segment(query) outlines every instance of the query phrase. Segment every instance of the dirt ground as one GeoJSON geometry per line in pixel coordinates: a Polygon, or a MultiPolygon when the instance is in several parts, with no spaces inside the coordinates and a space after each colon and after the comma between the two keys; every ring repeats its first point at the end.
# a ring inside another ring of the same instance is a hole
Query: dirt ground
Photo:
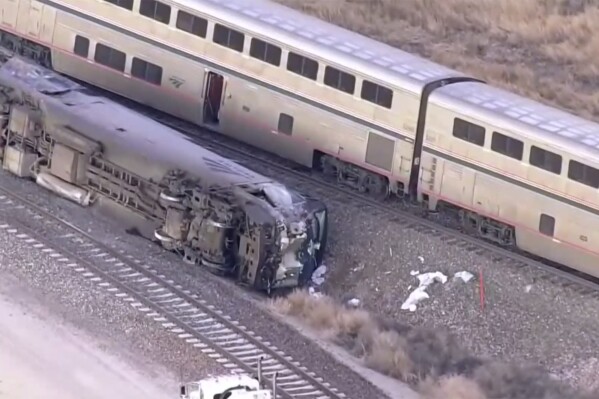
{"type": "Polygon", "coordinates": [[[281,3],[312,15],[469,74],[506,89],[592,119],[599,121],[599,44],[599,1],[590,0],[275,0],[281,3]]]}
{"type": "Polygon", "coordinates": [[[29,398],[65,399],[86,398],[94,399],[123,398],[128,397],[165,398],[174,397],[179,383],[171,376],[158,379],[149,377],[148,370],[144,370],[139,364],[133,365],[121,359],[118,353],[112,353],[97,340],[67,323],[51,309],[47,308],[22,285],[14,277],[2,272],[0,276],[0,350],[2,356],[0,363],[0,398],[24,399],[29,398]]]}

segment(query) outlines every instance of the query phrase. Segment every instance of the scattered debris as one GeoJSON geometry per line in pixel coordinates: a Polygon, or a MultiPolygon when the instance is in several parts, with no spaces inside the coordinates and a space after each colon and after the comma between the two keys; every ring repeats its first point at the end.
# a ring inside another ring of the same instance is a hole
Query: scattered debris
{"type": "Polygon", "coordinates": [[[312,280],[312,283],[318,286],[323,284],[325,280],[324,275],[327,270],[327,268],[324,264],[320,266],[313,272],[311,280],[312,280]]]}
{"type": "Polygon", "coordinates": [[[309,287],[308,290],[309,294],[314,297],[321,297],[324,295],[321,293],[316,291],[314,287],[309,287]]]}
{"type": "Polygon", "coordinates": [[[466,283],[471,280],[474,276],[473,274],[467,271],[461,271],[454,274],[454,279],[462,279],[464,283],[466,283]]]}
{"type": "Polygon", "coordinates": [[[348,305],[356,308],[360,306],[361,301],[360,300],[356,298],[353,298],[347,301],[347,303],[348,305]]]}
{"type": "Polygon", "coordinates": [[[413,312],[416,310],[418,302],[424,299],[428,299],[429,295],[425,291],[426,287],[418,287],[413,291],[402,305],[401,308],[403,310],[410,310],[408,311],[413,312]]]}
{"type": "Polygon", "coordinates": [[[327,267],[323,264],[317,268],[313,273],[311,277],[311,283],[308,289],[309,295],[318,297],[323,295],[316,289],[320,286],[325,282],[325,275],[327,271],[327,267]]]}
{"type": "Polygon", "coordinates": [[[413,313],[416,310],[418,302],[424,299],[428,299],[430,297],[426,291],[427,287],[436,281],[446,284],[448,278],[443,273],[439,272],[433,272],[421,274],[417,273],[417,277],[419,281],[419,286],[413,291],[402,305],[401,308],[403,310],[408,310],[413,313]]]}
{"type": "Polygon", "coordinates": [[[532,284],[528,284],[530,285],[526,285],[525,290],[526,293],[530,293],[530,292],[532,288],[532,284]]]}
{"type": "Polygon", "coordinates": [[[415,276],[419,274],[420,272],[415,270],[411,270],[413,271],[410,271],[410,275],[413,276],[415,276]]]}
{"type": "Polygon", "coordinates": [[[420,287],[424,286],[427,287],[435,281],[442,282],[440,283],[445,284],[447,281],[448,277],[442,273],[440,272],[428,272],[430,273],[426,273],[418,275],[417,277],[420,283],[420,287]]]}
{"type": "Polygon", "coordinates": [[[365,265],[363,264],[361,264],[352,269],[352,272],[357,272],[363,270],[365,265]]]}
{"type": "Polygon", "coordinates": [[[422,256],[418,256],[418,260],[419,259],[421,263],[424,263],[424,257],[422,256]]]}

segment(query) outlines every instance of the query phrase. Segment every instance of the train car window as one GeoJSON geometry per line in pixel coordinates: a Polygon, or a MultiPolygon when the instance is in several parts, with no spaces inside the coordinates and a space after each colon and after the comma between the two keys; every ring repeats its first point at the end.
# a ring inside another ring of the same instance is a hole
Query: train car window
{"type": "Polygon", "coordinates": [[[133,0],[103,0],[109,3],[113,4],[126,9],[131,10],[133,9],[133,0]]]}
{"type": "Polygon", "coordinates": [[[139,13],[144,16],[151,18],[157,21],[165,24],[169,24],[170,20],[171,11],[171,7],[168,5],[155,0],[140,0],[140,4],[139,13]]]}
{"type": "Polygon", "coordinates": [[[89,48],[90,42],[88,38],[80,36],[81,35],[76,35],[75,37],[74,46],[74,50],[73,50],[75,54],[82,57],[87,58],[89,53],[89,48]]]}
{"type": "Polygon", "coordinates": [[[329,66],[325,67],[324,84],[349,94],[353,94],[355,89],[356,77],[350,74],[329,66]]]}
{"type": "Polygon", "coordinates": [[[312,80],[316,80],[318,71],[318,62],[309,58],[300,55],[289,51],[287,65],[287,70],[312,80]]]}
{"type": "Polygon", "coordinates": [[[485,134],[485,128],[475,124],[466,121],[459,118],[455,118],[453,128],[453,136],[457,138],[461,139],[480,146],[484,146],[485,134]]]}
{"type": "Polygon", "coordinates": [[[287,114],[281,113],[279,117],[278,128],[278,132],[281,133],[288,135],[292,135],[292,134],[294,119],[293,117],[287,114]]]}
{"type": "Polygon", "coordinates": [[[551,216],[545,214],[541,214],[540,216],[539,227],[539,232],[544,235],[552,237],[554,236],[555,224],[555,220],[556,219],[551,216]]]}
{"type": "Polygon", "coordinates": [[[534,166],[548,171],[557,174],[561,174],[562,166],[562,157],[559,155],[542,149],[532,145],[529,159],[529,163],[534,166]]]}
{"type": "Polygon", "coordinates": [[[207,29],[208,23],[206,19],[190,14],[179,9],[177,17],[176,26],[179,29],[192,34],[199,37],[205,38],[207,33],[207,29]]]}
{"type": "Polygon", "coordinates": [[[570,179],[594,188],[599,188],[599,170],[597,169],[581,163],[574,160],[570,160],[568,170],[568,176],[570,179]]]}
{"type": "Polygon", "coordinates": [[[251,42],[250,51],[250,56],[261,60],[273,65],[278,66],[280,65],[282,51],[280,47],[271,44],[256,38],[253,38],[251,42]]]}
{"type": "Polygon", "coordinates": [[[361,98],[368,101],[389,109],[391,108],[392,104],[393,94],[392,90],[369,81],[363,79],[361,93],[361,98]]]}
{"type": "Polygon", "coordinates": [[[513,138],[502,134],[497,132],[493,132],[491,147],[492,150],[499,153],[518,160],[522,160],[523,154],[524,145],[522,141],[513,138]]]}
{"type": "Polygon", "coordinates": [[[141,59],[134,57],[132,61],[131,75],[135,77],[157,85],[161,85],[162,78],[163,68],[157,65],[153,64],[141,59]]]}
{"type": "Polygon", "coordinates": [[[94,58],[95,61],[100,64],[122,72],[124,72],[126,60],[126,55],[125,53],[105,45],[98,43],[96,47],[94,58]]]}
{"type": "Polygon", "coordinates": [[[218,44],[240,52],[244,51],[243,50],[244,44],[244,34],[238,31],[231,29],[219,24],[215,24],[213,35],[213,41],[218,44]]]}

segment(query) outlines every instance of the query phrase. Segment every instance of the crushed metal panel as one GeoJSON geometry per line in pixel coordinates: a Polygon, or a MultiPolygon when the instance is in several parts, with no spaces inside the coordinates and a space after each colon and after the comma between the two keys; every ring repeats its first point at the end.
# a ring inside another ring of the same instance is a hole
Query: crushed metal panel
{"type": "Polygon", "coordinates": [[[391,172],[392,168],[395,143],[395,141],[372,132],[369,135],[365,159],[366,163],[391,172]]]}

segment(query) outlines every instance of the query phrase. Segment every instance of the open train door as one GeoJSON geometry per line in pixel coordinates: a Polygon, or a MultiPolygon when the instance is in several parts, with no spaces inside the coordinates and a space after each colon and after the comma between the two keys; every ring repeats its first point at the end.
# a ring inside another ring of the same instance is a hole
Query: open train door
{"type": "Polygon", "coordinates": [[[207,73],[204,96],[203,113],[203,123],[217,125],[220,123],[219,114],[222,102],[224,83],[224,76],[209,70],[207,73]]]}

